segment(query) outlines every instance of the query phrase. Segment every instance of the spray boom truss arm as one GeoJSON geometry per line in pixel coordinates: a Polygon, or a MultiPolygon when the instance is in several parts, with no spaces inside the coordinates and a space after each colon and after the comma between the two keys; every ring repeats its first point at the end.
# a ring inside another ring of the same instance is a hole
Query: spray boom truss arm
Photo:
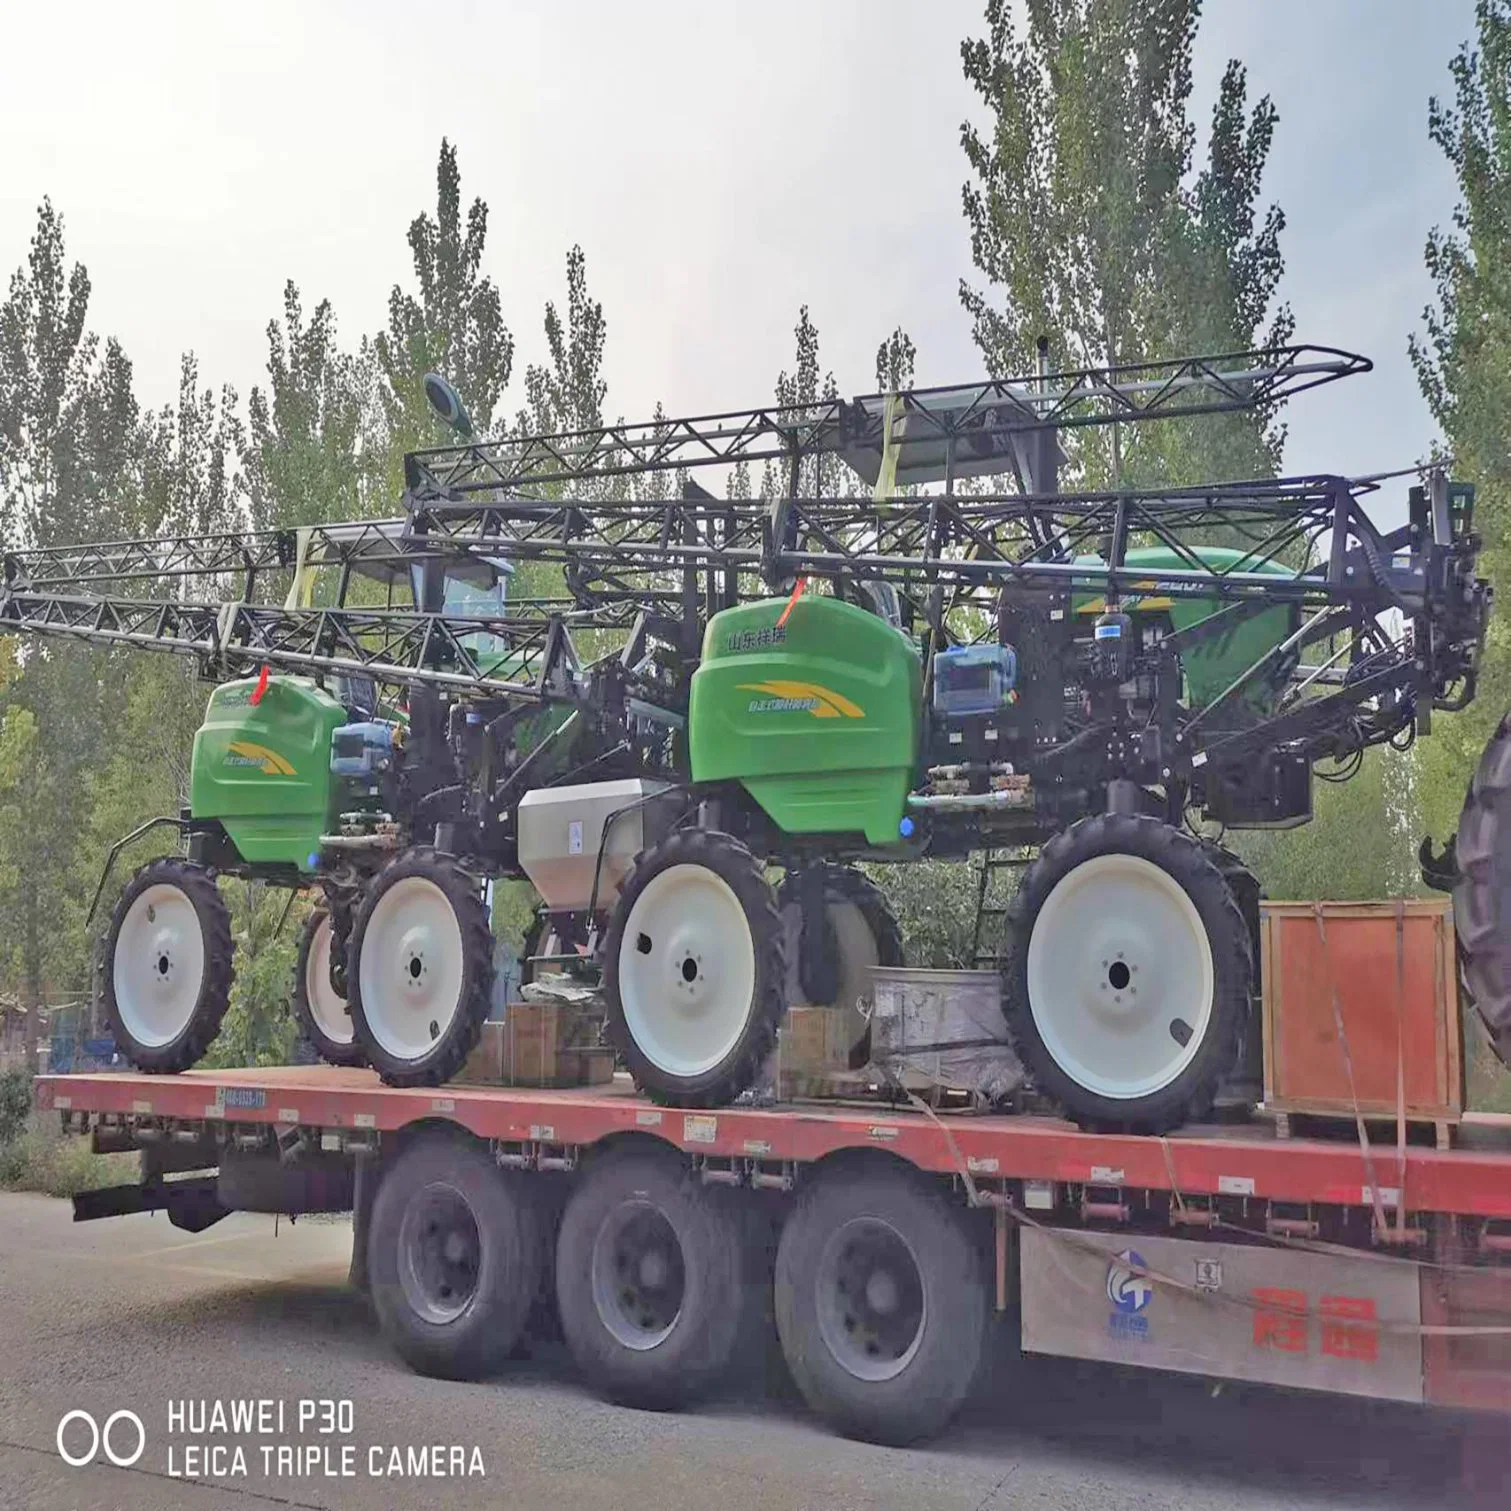
{"type": "Polygon", "coordinates": [[[1305,390],[1371,369],[1372,363],[1358,355],[1327,347],[1296,345],[1166,361],[996,379],[984,383],[824,400],[812,405],[766,407],[683,419],[661,418],[549,435],[512,437],[416,452],[406,458],[406,487],[413,498],[503,496],[539,486],[742,462],[786,461],[794,493],[797,465],[807,457],[839,454],[868,482],[875,483],[886,447],[896,448],[898,483],[923,482],[985,472],[1026,474],[1027,443],[1034,434],[1098,425],[1269,409],[1305,390]]]}
{"type": "Polygon", "coordinates": [[[877,502],[865,499],[782,499],[772,509],[697,499],[597,505],[580,501],[429,504],[412,513],[406,542],[419,551],[471,553],[567,563],[586,603],[596,574],[614,574],[621,591],[686,569],[761,576],[771,588],[800,575],[892,583],[910,597],[939,587],[965,594],[1009,585],[1224,598],[1259,595],[1277,603],[1385,599],[1379,606],[1418,610],[1430,592],[1425,545],[1409,526],[1387,534],[1376,529],[1359,503],[1360,489],[1345,478],[1317,477],[1194,489],[1067,495],[918,496],[877,502]],[[1202,556],[1197,542],[1219,530],[1242,541],[1242,555],[1221,566],[1202,556]],[[1128,562],[1130,548],[1163,545],[1181,565],[1157,568],[1128,562]],[[1326,560],[1303,571],[1276,571],[1276,566],[1312,561],[1324,536],[1331,540],[1326,560]]]}
{"type": "Polygon", "coordinates": [[[473,616],[397,610],[338,608],[289,609],[234,602],[215,604],[13,591],[0,597],[0,631],[80,642],[107,649],[126,646],[194,657],[208,678],[246,676],[262,666],[310,676],[366,675],[391,685],[446,688],[481,696],[537,699],[571,689],[559,681],[563,656],[575,664],[569,636],[573,629],[631,630],[632,616],[581,613],[537,615],[473,616]]]}

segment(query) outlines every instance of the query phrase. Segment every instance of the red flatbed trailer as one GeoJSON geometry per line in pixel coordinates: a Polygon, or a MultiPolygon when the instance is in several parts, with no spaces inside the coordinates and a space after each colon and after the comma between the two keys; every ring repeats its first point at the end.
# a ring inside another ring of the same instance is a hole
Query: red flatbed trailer
{"type": "MultiPolygon", "coordinates": [[[[1511,1410],[1511,1121],[1469,1116],[1453,1149],[1365,1141],[1348,1125],[1335,1138],[1278,1140],[1264,1121],[1188,1128],[1161,1138],[1088,1132],[1051,1118],[952,1112],[873,1101],[676,1111],[638,1098],[625,1077],[597,1089],[388,1088],[369,1071],[316,1067],[194,1071],[174,1076],[108,1072],[39,1077],[36,1101],[103,1149],[143,1149],[145,1183],[78,1198],[78,1218],[165,1207],[180,1226],[202,1227],[227,1210],[356,1210],[354,1276],[371,1278],[380,1318],[395,1345],[416,1367],[453,1374],[473,1356],[448,1357],[437,1338],[458,1319],[427,1290],[421,1260],[388,1254],[404,1233],[406,1192],[451,1190],[449,1175],[419,1168],[455,1156],[502,1172],[517,1217],[554,1255],[558,1301],[569,1345],[600,1360],[609,1395],[662,1404],[675,1392],[654,1358],[680,1326],[729,1330],[681,1299],[668,1319],[643,1287],[621,1328],[593,1278],[602,1238],[621,1218],[604,1218],[595,1241],[575,1209],[663,1213],[689,1270],[710,1260],[681,1226],[690,1211],[765,1213],[776,1258],[775,1311],[784,1349],[810,1402],[842,1430],[899,1442],[941,1426],[969,1385],[917,1344],[930,1332],[976,1328],[975,1311],[944,1306],[957,1293],[1020,1316],[1027,1349],[1441,1404],[1511,1410]],[[932,1253],[938,1231],[958,1230],[982,1257],[962,1284],[959,1251],[932,1253]],[[800,1305],[789,1293],[811,1273],[835,1294],[800,1305]],[[682,1195],[657,1196],[653,1171],[676,1175],[682,1195]],[[602,1325],[577,1326],[584,1296],[595,1297],[602,1325]],[[825,1337],[841,1340],[816,1368],[811,1353],[825,1337]],[[865,1349],[843,1363],[857,1328],[865,1349]]],[[[489,1219],[460,1175],[461,1227],[490,1243],[489,1219]]],[[[739,1280],[740,1294],[771,1296],[771,1269],[739,1280]]],[[[655,1240],[614,1254],[644,1268],[655,1240]]],[[[977,1356],[973,1338],[943,1339],[944,1352],[977,1356]]],[[[745,1227],[729,1241],[768,1254],[745,1227]]],[[[551,1260],[529,1270],[539,1291],[551,1260]]]]}

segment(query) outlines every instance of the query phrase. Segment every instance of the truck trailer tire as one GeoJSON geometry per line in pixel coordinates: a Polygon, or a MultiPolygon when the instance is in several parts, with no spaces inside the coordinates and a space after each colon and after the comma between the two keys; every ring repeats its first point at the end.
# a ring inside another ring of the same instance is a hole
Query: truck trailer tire
{"type": "Polygon", "coordinates": [[[748,1286],[741,1214],[727,1192],[703,1185],[676,1152],[627,1148],[608,1153],[589,1167],[567,1205],[556,1241],[557,1306],[565,1339],[585,1379],[610,1399],[629,1406],[658,1410],[672,1409],[710,1394],[729,1370],[739,1341],[751,1338],[752,1287],[748,1286]]]}
{"type": "Polygon", "coordinates": [[[181,859],[165,858],[146,863],[133,874],[114,909],[105,947],[102,976],[103,1007],[110,1031],[125,1057],[138,1069],[156,1074],[187,1070],[202,1058],[215,1038],[228,1006],[233,972],[233,948],[229,912],[211,871],[181,859]]]}
{"type": "Polygon", "coordinates": [[[983,1249],[968,1230],[966,1213],[949,1202],[938,1183],[903,1166],[847,1163],[820,1174],[806,1186],[785,1225],[777,1252],[775,1291],[776,1324],[789,1369],[804,1398],[819,1415],[846,1435],[899,1447],[941,1431],[965,1399],[976,1376],[991,1308],[983,1249]]]}
{"type": "Polygon", "coordinates": [[[1095,1128],[1157,1133],[1202,1116],[1234,1063],[1240,1031],[1248,1017],[1252,971],[1250,931],[1226,878],[1195,838],[1150,816],[1107,814],[1081,820],[1048,842],[1023,876],[1006,921],[1002,984],[1007,1027],[1019,1054],[1040,1089],[1059,1101],[1073,1120],[1095,1128]]]}
{"type": "Polygon", "coordinates": [[[348,981],[355,1039],[384,1082],[394,1086],[442,1085],[460,1069],[477,1042],[490,1007],[494,973],[492,932],[479,887],[454,859],[422,847],[405,853],[379,873],[368,887],[356,916],[348,957],[348,981]]]}
{"type": "Polygon", "coordinates": [[[366,1063],[364,1052],[356,1039],[350,1007],[346,997],[336,990],[330,976],[332,925],[329,911],[318,907],[309,913],[301,930],[295,961],[292,1001],[296,1023],[324,1061],[339,1066],[360,1066],[366,1063]]]}
{"type": "Polygon", "coordinates": [[[689,1107],[725,1106],[753,1083],[773,1048],[784,1005],[786,966],[781,922],[773,891],[756,856],[732,836],[712,830],[682,829],[640,855],[617,900],[604,947],[604,985],[608,1035],[621,1052],[638,1088],[667,1105],[689,1107]]]}
{"type": "Polygon", "coordinates": [[[527,1175],[500,1170],[487,1150],[443,1134],[432,1134],[410,1145],[383,1176],[373,1205],[366,1254],[371,1297],[385,1336],[404,1360],[419,1373],[449,1379],[478,1379],[502,1363],[516,1344],[542,1283],[546,1248],[538,1197],[527,1175]]]}

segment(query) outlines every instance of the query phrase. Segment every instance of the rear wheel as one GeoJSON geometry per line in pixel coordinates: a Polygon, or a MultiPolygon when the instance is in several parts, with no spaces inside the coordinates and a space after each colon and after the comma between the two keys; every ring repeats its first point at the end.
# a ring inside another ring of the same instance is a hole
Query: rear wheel
{"type": "Polygon", "coordinates": [[[442,1084],[460,1068],[477,1041],[490,1008],[493,977],[493,940],[479,886],[454,860],[422,848],[401,856],[373,879],[358,911],[349,953],[348,977],[355,1039],[386,1083],[400,1086],[442,1084]]]}
{"type": "Polygon", "coordinates": [[[1463,981],[1486,1026],[1496,1052],[1503,1062],[1511,1063],[1511,717],[1505,717],[1483,753],[1465,799],[1454,848],[1459,872],[1453,895],[1453,911],[1460,949],[1463,981]]]}
{"type": "Polygon", "coordinates": [[[717,831],[680,830],[640,856],[616,903],[605,945],[604,983],[608,1029],[640,1089],[674,1106],[725,1105],[752,1084],[773,1046],[784,1003],[785,951],[774,895],[755,856],[732,837],[717,831]]]}
{"type": "Polygon", "coordinates": [[[385,1174],[373,1206],[367,1245],[367,1268],[372,1299],[384,1333],[401,1356],[419,1373],[454,1379],[478,1378],[502,1363],[516,1343],[541,1288],[546,1247],[543,1224],[529,1175],[501,1171],[486,1150],[433,1134],[413,1143],[385,1174]]]}
{"type": "Polygon", "coordinates": [[[215,1038],[228,1005],[233,971],[233,946],[228,909],[210,872],[189,862],[171,858],[152,861],[133,874],[114,910],[104,955],[103,1004],[110,1030],[124,1055],[136,1068],[150,1072],[178,1072],[189,1068],[201,1059],[215,1038]]]}
{"type": "Polygon", "coordinates": [[[869,1023],[856,1004],[869,995],[871,971],[877,967],[897,967],[905,964],[900,926],[884,894],[861,872],[853,868],[829,865],[822,867],[826,938],[806,958],[822,958],[827,966],[819,983],[806,978],[800,874],[788,873],[777,891],[787,955],[786,996],[787,1006],[826,1006],[845,1013],[850,1032],[852,1068],[863,1065],[869,1057],[869,1023]]]}
{"type": "Polygon", "coordinates": [[[296,956],[292,1000],[297,1023],[323,1059],[334,1065],[359,1066],[366,1063],[362,1048],[356,1041],[350,1006],[344,994],[336,989],[332,979],[331,959],[334,930],[330,915],[323,907],[310,912],[302,929],[296,956]]]}
{"type": "Polygon", "coordinates": [[[946,1200],[938,1185],[905,1167],[843,1165],[819,1174],[803,1191],[783,1230],[777,1254],[775,1285],[776,1318],[783,1351],[794,1379],[809,1405],[839,1430],[852,1436],[900,1446],[940,1431],[968,1394],[979,1364],[991,1304],[982,1249],[966,1226],[966,1214],[946,1200]]]}
{"type": "Polygon", "coordinates": [[[589,1168],[567,1206],[556,1243],[557,1304],[567,1342],[585,1378],[612,1399],[631,1406],[668,1410],[709,1393],[729,1370],[739,1341],[748,1335],[752,1287],[747,1287],[741,1214],[724,1191],[704,1186],[673,1152],[625,1149],[608,1154],[589,1168]]]}
{"type": "Polygon", "coordinates": [[[1026,873],[1010,909],[1003,973],[1003,1001],[1011,1037],[1035,1080],[1079,1122],[1149,1132],[1171,1128],[1204,1113],[1232,1063],[1248,1005],[1252,957],[1247,925],[1222,874],[1194,839],[1169,825],[1141,815],[1102,815],[1081,821],[1048,843],[1026,873]]]}

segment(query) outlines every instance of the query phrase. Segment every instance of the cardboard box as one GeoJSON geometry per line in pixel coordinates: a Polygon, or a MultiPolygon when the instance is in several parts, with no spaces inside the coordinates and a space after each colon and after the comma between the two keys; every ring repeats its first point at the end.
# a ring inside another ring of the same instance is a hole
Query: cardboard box
{"type": "Polygon", "coordinates": [[[563,1003],[509,1003],[504,1020],[485,1022],[480,1041],[455,1079],[460,1084],[547,1087],[567,1087],[603,1084],[613,1079],[613,1052],[599,1043],[601,1014],[563,1003]]]}
{"type": "Polygon", "coordinates": [[[813,1006],[794,1006],[788,1009],[780,1031],[781,1071],[812,1075],[837,1070],[848,1070],[854,1027],[849,1014],[831,1007],[813,1006]]]}

